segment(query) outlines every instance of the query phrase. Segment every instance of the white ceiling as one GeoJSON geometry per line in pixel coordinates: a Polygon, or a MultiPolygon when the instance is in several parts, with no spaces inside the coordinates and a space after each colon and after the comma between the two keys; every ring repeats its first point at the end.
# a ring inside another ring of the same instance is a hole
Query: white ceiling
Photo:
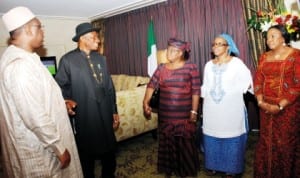
{"type": "Polygon", "coordinates": [[[97,18],[106,17],[112,16],[118,14],[143,7],[162,2],[168,0],[0,0],[0,15],[6,12],[10,9],[17,6],[25,6],[31,9],[35,15],[40,16],[56,17],[67,18],[76,18],[93,20],[97,18]]]}

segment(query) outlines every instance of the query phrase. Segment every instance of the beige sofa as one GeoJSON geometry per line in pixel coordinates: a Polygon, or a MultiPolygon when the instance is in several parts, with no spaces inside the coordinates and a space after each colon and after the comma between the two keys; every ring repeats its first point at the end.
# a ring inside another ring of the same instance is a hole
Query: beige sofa
{"type": "Polygon", "coordinates": [[[121,74],[119,75],[112,75],[112,79],[115,86],[116,92],[118,111],[120,118],[120,126],[115,132],[116,137],[118,142],[134,136],[150,131],[157,129],[157,113],[152,113],[150,119],[145,118],[143,114],[143,110],[142,103],[146,89],[146,85],[149,81],[149,77],[135,76],[121,74]]]}

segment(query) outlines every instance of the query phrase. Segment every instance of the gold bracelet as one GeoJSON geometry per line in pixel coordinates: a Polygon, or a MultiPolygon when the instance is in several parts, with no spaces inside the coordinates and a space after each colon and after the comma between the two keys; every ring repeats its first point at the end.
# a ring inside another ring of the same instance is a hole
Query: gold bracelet
{"type": "Polygon", "coordinates": [[[197,115],[199,114],[195,111],[193,110],[189,111],[193,114],[197,115]]]}

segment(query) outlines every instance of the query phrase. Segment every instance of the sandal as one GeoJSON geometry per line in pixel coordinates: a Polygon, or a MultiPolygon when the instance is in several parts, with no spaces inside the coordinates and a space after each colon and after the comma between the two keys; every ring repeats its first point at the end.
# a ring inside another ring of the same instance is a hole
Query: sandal
{"type": "Polygon", "coordinates": [[[236,175],[234,174],[226,174],[225,178],[236,178],[236,175]]]}
{"type": "Polygon", "coordinates": [[[218,173],[214,170],[206,170],[206,175],[209,176],[213,176],[217,174],[218,173]]]}

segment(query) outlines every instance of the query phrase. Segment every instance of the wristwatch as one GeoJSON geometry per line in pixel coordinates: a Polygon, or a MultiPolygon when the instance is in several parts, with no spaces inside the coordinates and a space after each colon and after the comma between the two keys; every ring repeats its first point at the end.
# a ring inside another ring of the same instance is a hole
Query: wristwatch
{"type": "Polygon", "coordinates": [[[283,106],[282,106],[279,104],[277,104],[279,108],[280,111],[284,109],[283,106]]]}

